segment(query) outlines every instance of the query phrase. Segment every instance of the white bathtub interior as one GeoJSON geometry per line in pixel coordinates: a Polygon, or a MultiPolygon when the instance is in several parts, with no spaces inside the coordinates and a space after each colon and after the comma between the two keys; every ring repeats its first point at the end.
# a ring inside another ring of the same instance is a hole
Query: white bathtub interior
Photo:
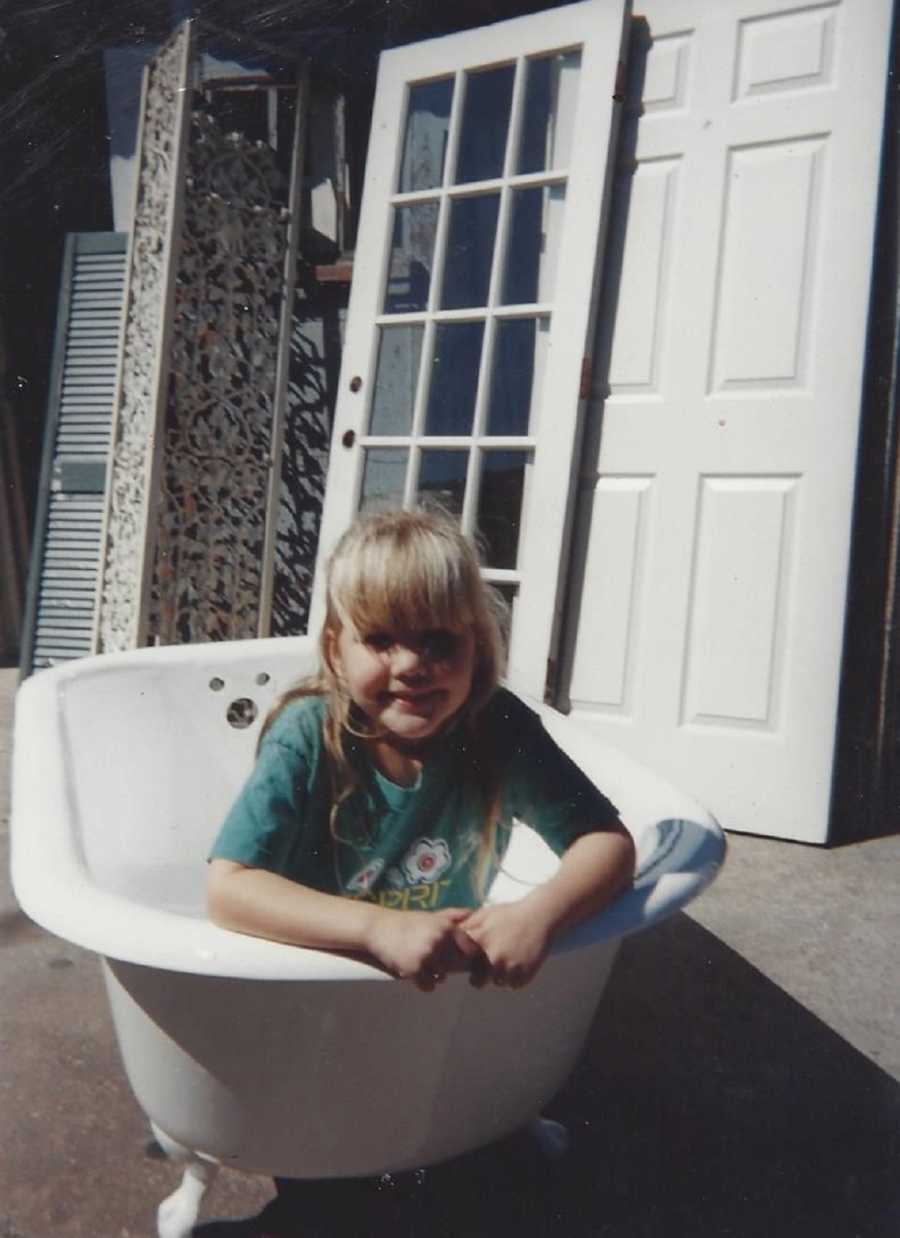
{"type": "MultiPolygon", "coordinates": [[[[76,836],[87,870],[99,887],[144,905],[190,917],[205,916],[206,855],[239,788],[251,769],[262,721],[283,691],[312,669],[315,654],[308,645],[261,655],[255,664],[223,667],[214,657],[202,657],[173,669],[144,664],[67,679],[61,686],[59,726],[69,776],[76,836]],[[228,715],[244,719],[250,712],[255,720],[248,726],[233,726],[228,715]]],[[[534,831],[517,826],[490,898],[499,902],[518,897],[552,873],[558,860],[534,831]]],[[[645,862],[659,844],[656,825],[651,812],[643,823],[632,821],[641,862],[645,862]]]]}

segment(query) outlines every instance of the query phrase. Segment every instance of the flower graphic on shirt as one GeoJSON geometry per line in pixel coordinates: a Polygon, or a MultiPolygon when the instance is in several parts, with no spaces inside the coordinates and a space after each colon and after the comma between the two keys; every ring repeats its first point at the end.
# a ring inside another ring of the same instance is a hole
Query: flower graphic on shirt
{"type": "Polygon", "coordinates": [[[347,893],[366,893],[370,891],[384,868],[384,859],[376,858],[368,864],[347,883],[346,888],[347,893]]]}
{"type": "Polygon", "coordinates": [[[451,864],[450,851],[445,841],[422,838],[414,843],[402,861],[402,868],[407,879],[411,884],[434,883],[451,864]]]}

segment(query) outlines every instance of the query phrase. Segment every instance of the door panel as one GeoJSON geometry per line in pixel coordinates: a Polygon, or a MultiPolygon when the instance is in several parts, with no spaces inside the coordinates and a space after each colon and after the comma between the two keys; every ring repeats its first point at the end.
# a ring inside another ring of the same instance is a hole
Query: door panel
{"type": "Polygon", "coordinates": [[[638,7],[649,37],[633,51],[622,143],[629,156],[618,172],[606,269],[616,274],[603,291],[599,350],[608,356],[608,397],[590,420],[588,460],[596,461],[596,475],[579,507],[573,600],[566,642],[565,693],[576,716],[692,788],[729,828],[818,842],[826,840],[845,606],[848,555],[891,11],[889,0],[808,3],[774,0],[646,0],[638,7]]]}
{"type": "MultiPolygon", "coordinates": [[[[320,564],[362,504],[437,500],[485,539],[487,576],[515,597],[510,668],[516,687],[540,699],[558,623],[559,584],[570,517],[570,480],[580,420],[582,363],[591,330],[596,258],[605,220],[607,168],[617,106],[613,98],[625,27],[623,0],[589,1],[383,53],[379,70],[321,540],[320,564]]],[[[322,621],[322,574],[319,570],[311,624],[322,621]]]]}

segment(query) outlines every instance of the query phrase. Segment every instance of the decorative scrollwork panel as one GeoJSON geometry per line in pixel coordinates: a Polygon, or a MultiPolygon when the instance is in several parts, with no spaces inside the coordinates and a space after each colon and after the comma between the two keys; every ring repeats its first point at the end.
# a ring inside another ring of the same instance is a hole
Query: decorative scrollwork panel
{"type": "Polygon", "coordinates": [[[150,602],[149,636],[163,644],[256,636],[258,630],[285,256],[288,241],[287,186],[269,146],[222,132],[212,116],[198,111],[192,118],[183,230],[177,274],[170,375],[156,537],[156,562],[150,602]]]}
{"type": "Polygon", "coordinates": [[[177,231],[178,181],[191,40],[191,23],[183,23],[149,64],[146,82],[140,154],[117,404],[112,437],[96,645],[102,652],[131,648],[139,637],[149,507],[151,503],[153,451],[159,401],[159,385],[164,378],[166,346],[165,337],[172,241],[177,231]]]}
{"type": "Polygon", "coordinates": [[[292,333],[288,393],[281,467],[281,488],[275,551],[271,635],[280,636],[303,634],[307,629],[328,461],[334,401],[341,346],[336,299],[316,290],[313,297],[301,294],[296,297],[292,333]]]}

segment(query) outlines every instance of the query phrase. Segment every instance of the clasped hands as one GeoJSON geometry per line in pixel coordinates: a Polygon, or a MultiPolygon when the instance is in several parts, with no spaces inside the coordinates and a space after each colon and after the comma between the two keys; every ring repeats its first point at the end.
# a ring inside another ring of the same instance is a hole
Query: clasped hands
{"type": "Polygon", "coordinates": [[[551,925],[525,900],[517,903],[486,906],[476,909],[447,908],[437,912],[384,910],[370,944],[372,954],[398,978],[411,979],[422,991],[432,991],[451,972],[469,972],[472,985],[480,988],[490,983],[518,989],[531,980],[545,959],[551,941],[551,925]]]}

